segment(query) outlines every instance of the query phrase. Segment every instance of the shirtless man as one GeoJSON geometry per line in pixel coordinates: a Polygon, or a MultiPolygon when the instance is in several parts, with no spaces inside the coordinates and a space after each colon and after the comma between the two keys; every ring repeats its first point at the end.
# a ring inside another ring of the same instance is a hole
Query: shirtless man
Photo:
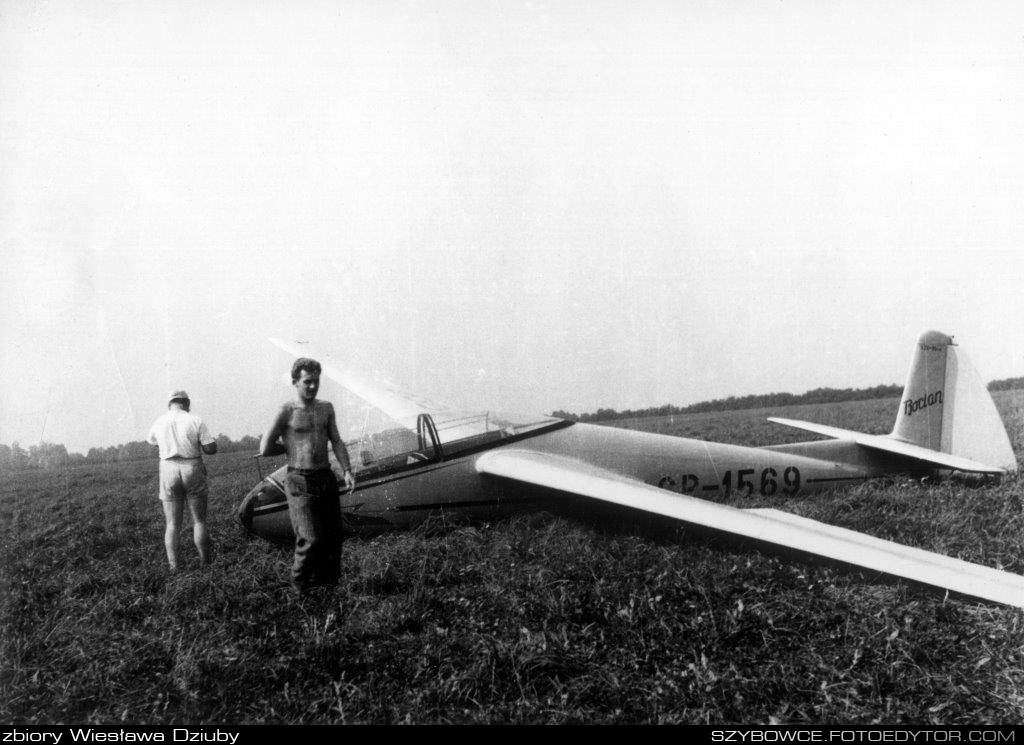
{"type": "Polygon", "coordinates": [[[316,585],[333,586],[339,582],[342,541],[341,517],[337,480],[330,467],[328,445],[333,451],[342,470],[345,486],[350,493],[356,486],[346,449],[340,437],[332,403],[316,399],[320,383],[321,365],[310,358],[298,358],[293,365],[291,375],[297,398],[284,404],[261,440],[260,455],[270,456],[288,453],[288,465],[285,483],[290,517],[295,535],[292,583],[301,595],[316,585]]]}

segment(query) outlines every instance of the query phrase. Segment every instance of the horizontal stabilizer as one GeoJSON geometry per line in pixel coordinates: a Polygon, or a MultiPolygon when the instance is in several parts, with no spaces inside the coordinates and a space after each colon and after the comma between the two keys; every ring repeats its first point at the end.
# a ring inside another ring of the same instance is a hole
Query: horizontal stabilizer
{"type": "Polygon", "coordinates": [[[813,423],[776,417],[767,417],[769,421],[837,439],[851,440],[864,447],[918,460],[935,468],[952,469],[970,473],[997,474],[1006,474],[1006,469],[981,463],[965,458],[900,441],[884,435],[871,435],[849,430],[813,423]]]}
{"type": "Polygon", "coordinates": [[[521,450],[500,449],[483,454],[475,461],[478,472],[595,499],[676,519],[685,522],[801,551],[970,596],[1017,607],[1024,608],[1024,577],[869,536],[774,510],[745,510],[670,492],[570,458],[521,450]]]}

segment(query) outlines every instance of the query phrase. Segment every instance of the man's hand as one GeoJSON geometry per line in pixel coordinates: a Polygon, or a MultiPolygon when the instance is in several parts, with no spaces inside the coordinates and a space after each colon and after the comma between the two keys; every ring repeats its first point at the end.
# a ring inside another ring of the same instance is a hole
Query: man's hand
{"type": "Polygon", "coordinates": [[[343,478],[348,495],[354,491],[356,483],[352,470],[348,469],[343,472],[343,478]]]}

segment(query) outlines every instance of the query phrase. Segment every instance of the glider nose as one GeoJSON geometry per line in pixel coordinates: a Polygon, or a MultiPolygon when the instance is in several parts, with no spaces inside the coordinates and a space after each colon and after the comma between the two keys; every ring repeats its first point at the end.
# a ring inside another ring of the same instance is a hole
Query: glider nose
{"type": "Polygon", "coordinates": [[[251,532],[254,511],[262,484],[261,482],[247,493],[242,500],[237,511],[237,516],[243,528],[247,531],[251,532]]]}
{"type": "Polygon", "coordinates": [[[256,484],[245,496],[238,507],[237,514],[239,521],[245,530],[258,533],[257,527],[254,523],[257,509],[262,508],[271,508],[286,501],[283,491],[273,479],[267,477],[256,484]]]}

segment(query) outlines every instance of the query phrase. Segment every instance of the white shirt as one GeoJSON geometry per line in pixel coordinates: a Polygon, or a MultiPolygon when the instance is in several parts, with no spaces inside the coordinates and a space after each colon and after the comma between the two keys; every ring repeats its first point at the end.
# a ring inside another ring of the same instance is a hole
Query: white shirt
{"type": "Polygon", "coordinates": [[[200,443],[209,445],[216,440],[211,437],[206,426],[199,417],[174,406],[153,423],[147,438],[149,443],[158,445],[160,458],[165,459],[174,457],[189,458],[199,458],[202,454],[200,443]]]}

